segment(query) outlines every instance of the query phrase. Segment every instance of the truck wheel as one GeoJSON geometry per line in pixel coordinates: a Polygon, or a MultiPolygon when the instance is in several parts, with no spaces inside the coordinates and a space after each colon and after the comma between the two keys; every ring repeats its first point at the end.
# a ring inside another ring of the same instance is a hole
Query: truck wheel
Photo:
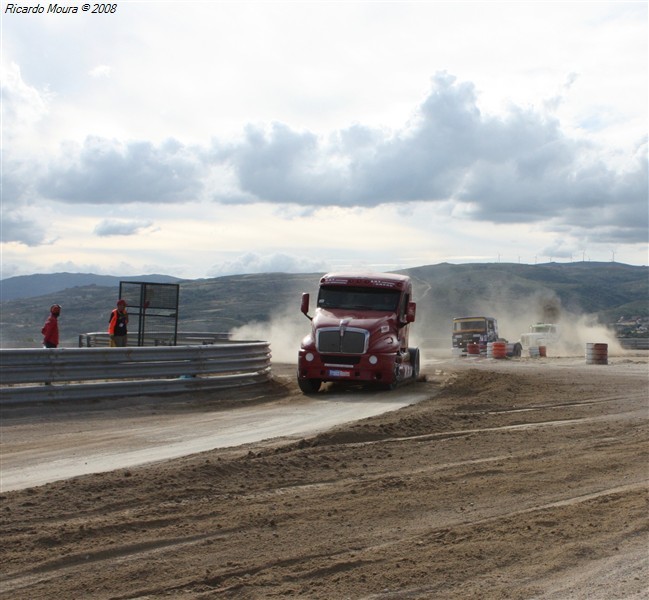
{"type": "Polygon", "coordinates": [[[394,366],[394,371],[392,381],[388,383],[381,384],[381,388],[389,391],[394,390],[398,387],[402,380],[399,379],[399,370],[398,365],[396,362],[394,366]]]}
{"type": "Polygon", "coordinates": [[[513,357],[515,357],[520,358],[522,354],[522,345],[519,343],[515,343],[513,350],[513,357]]]}
{"type": "Polygon", "coordinates": [[[301,391],[305,394],[310,394],[317,393],[321,386],[321,379],[312,379],[298,378],[298,385],[301,391]]]}
{"type": "Polygon", "coordinates": [[[417,380],[420,373],[420,353],[418,348],[409,348],[410,363],[412,364],[413,368],[413,372],[412,379],[417,380]]]}

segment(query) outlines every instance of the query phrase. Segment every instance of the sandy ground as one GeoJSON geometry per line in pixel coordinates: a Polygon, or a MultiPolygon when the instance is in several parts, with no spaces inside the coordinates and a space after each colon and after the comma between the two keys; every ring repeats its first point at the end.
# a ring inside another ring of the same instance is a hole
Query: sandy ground
{"type": "MultiPolygon", "coordinates": [[[[13,599],[296,598],[323,599],[547,599],[604,600],[649,598],[648,357],[631,354],[612,358],[609,365],[586,365],[583,359],[439,360],[424,364],[425,381],[381,395],[383,403],[400,402],[406,393],[417,399],[415,404],[307,435],[278,437],[141,465],[3,492],[0,498],[2,519],[0,595],[13,599]]],[[[32,456],[45,446],[57,446],[52,424],[59,424],[61,448],[70,448],[69,437],[93,424],[97,436],[114,443],[116,453],[152,419],[186,421],[259,406],[302,406],[305,401],[295,386],[292,366],[274,365],[275,380],[266,388],[162,402],[116,403],[113,416],[104,416],[96,405],[2,410],[2,457],[32,456]]],[[[317,400],[340,407],[340,398],[353,392],[366,401],[368,392],[330,389],[317,400]]]]}
{"type": "Polygon", "coordinates": [[[0,492],[33,487],[59,480],[170,459],[219,448],[231,447],[280,437],[313,435],[338,425],[403,407],[428,398],[425,392],[412,385],[396,394],[385,395],[379,391],[360,394],[355,390],[311,397],[287,395],[285,386],[278,380],[270,384],[251,389],[230,390],[222,393],[186,394],[162,398],[140,398],[117,401],[110,399],[89,403],[61,404],[48,407],[4,409],[3,414],[5,426],[1,428],[2,469],[0,473],[0,492]]]}

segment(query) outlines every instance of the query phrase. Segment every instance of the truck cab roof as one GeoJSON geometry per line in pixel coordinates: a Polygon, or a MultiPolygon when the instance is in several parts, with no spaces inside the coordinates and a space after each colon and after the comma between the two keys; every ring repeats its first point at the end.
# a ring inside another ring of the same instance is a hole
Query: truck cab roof
{"type": "Polygon", "coordinates": [[[320,280],[320,285],[333,285],[395,289],[405,289],[410,283],[410,278],[404,275],[388,273],[363,273],[359,274],[339,272],[325,274],[320,280]]]}
{"type": "Polygon", "coordinates": [[[454,317],[453,321],[468,320],[476,320],[480,319],[489,320],[495,321],[496,319],[494,317],[482,316],[464,316],[462,317],[454,317]]]}

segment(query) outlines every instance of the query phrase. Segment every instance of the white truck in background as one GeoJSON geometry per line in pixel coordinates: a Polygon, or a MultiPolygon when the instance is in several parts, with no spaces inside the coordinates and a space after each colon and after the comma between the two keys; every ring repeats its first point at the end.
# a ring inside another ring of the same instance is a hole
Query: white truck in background
{"type": "Polygon", "coordinates": [[[545,323],[537,323],[532,325],[531,325],[528,332],[521,335],[520,340],[521,345],[525,348],[531,348],[545,346],[550,346],[559,341],[559,330],[557,324],[545,323]]]}

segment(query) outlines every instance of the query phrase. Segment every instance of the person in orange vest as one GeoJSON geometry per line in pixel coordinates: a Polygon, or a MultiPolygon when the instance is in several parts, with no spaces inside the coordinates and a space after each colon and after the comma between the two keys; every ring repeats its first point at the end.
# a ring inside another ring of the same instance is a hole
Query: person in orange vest
{"type": "Polygon", "coordinates": [[[61,310],[60,305],[55,304],[50,307],[50,314],[46,320],[44,325],[41,331],[44,337],[43,342],[43,348],[57,348],[59,343],[59,335],[58,320],[61,310]]]}
{"type": "Polygon", "coordinates": [[[125,347],[127,344],[127,336],[128,314],[126,310],[126,302],[121,298],[117,303],[117,308],[112,311],[110,316],[108,332],[110,336],[110,347],[125,347]]]}

